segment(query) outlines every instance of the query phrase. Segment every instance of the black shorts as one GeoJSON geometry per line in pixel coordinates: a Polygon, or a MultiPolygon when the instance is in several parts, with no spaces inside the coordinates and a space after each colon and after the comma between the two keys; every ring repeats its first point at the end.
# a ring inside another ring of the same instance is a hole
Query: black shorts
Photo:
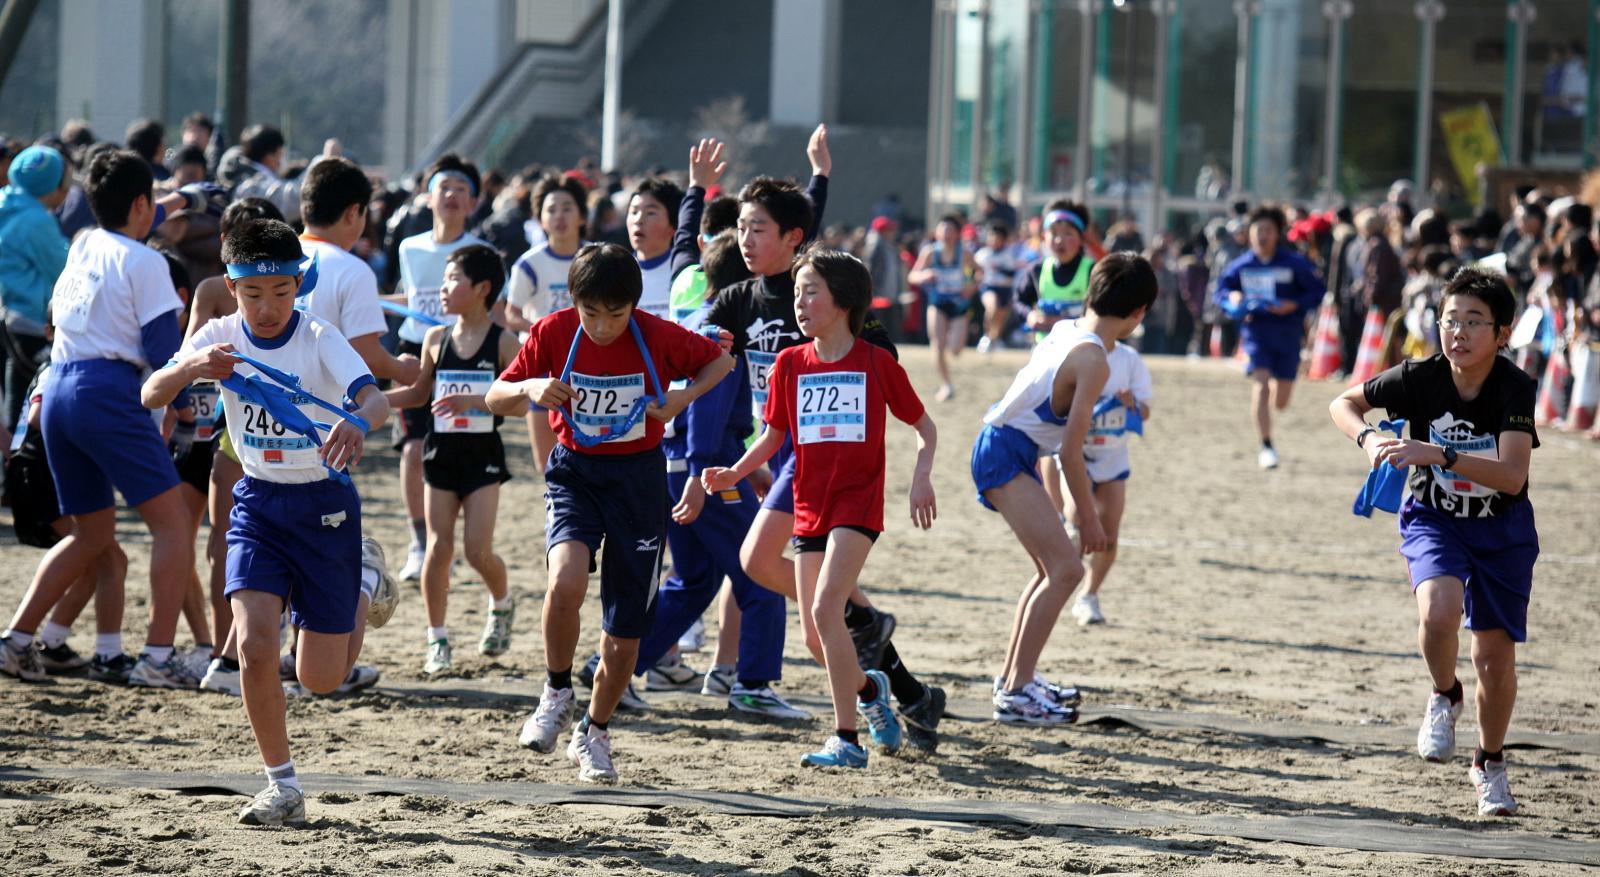
{"type": "MultiPolygon", "coordinates": [[[[796,553],[820,553],[825,552],[829,536],[832,531],[828,533],[810,536],[804,536],[796,535],[791,539],[796,553]]],[[[880,532],[856,525],[841,525],[833,530],[843,529],[850,530],[863,534],[874,544],[880,532]]]]}
{"type": "Polygon", "coordinates": [[[430,433],[424,441],[423,462],[423,478],[428,487],[452,492],[463,499],[478,489],[510,480],[502,439],[497,431],[488,433],[430,433]]]}
{"type": "MultiPolygon", "coordinates": [[[[399,452],[408,441],[425,439],[432,432],[433,414],[430,406],[426,405],[420,407],[403,409],[394,421],[392,447],[399,452]]],[[[397,344],[395,355],[400,356],[407,354],[422,358],[422,344],[402,340],[397,344]]]]}
{"type": "Polygon", "coordinates": [[[1014,291],[1013,287],[1005,287],[994,286],[983,288],[982,295],[990,295],[994,296],[997,306],[1002,309],[1008,307],[1012,302],[1014,295],[1014,291]]]}
{"type": "Polygon", "coordinates": [[[957,319],[969,315],[973,310],[977,299],[970,299],[957,296],[936,296],[930,300],[930,305],[948,318],[957,319]]]}
{"type": "Polygon", "coordinates": [[[208,440],[204,442],[193,442],[185,453],[173,452],[173,461],[177,469],[180,481],[193,487],[203,495],[208,493],[216,446],[215,441],[208,440]]]}
{"type": "Polygon", "coordinates": [[[61,517],[54,482],[51,476],[40,430],[35,427],[30,429],[21,447],[5,462],[5,492],[12,511],[13,524],[18,541],[23,544],[41,548],[50,548],[61,538],[51,525],[61,517]]]}

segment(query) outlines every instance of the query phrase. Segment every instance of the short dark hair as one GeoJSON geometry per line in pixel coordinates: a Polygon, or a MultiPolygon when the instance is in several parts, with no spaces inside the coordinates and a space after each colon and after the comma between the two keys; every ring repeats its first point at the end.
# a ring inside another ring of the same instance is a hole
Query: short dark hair
{"type": "Polygon", "coordinates": [[[1009,238],[1012,230],[1010,225],[1006,222],[1002,220],[991,220],[987,225],[987,232],[995,234],[999,234],[1005,237],[1009,238]]]}
{"type": "Polygon", "coordinates": [[[152,119],[142,119],[132,123],[126,131],[125,139],[127,148],[137,153],[149,161],[154,162],[158,158],[157,154],[165,138],[165,130],[161,123],[152,119]]]}
{"type": "Polygon", "coordinates": [[[780,235],[794,229],[800,229],[803,234],[809,234],[813,221],[814,213],[811,201],[795,183],[766,176],[759,176],[747,183],[738,196],[739,205],[754,204],[761,206],[777,225],[780,235]]]}
{"type": "Polygon", "coordinates": [[[157,249],[164,259],[167,265],[170,279],[175,290],[185,290],[191,293],[190,299],[192,303],[192,294],[193,288],[190,274],[183,262],[174,254],[164,249],[157,249]]]}
{"type": "Polygon", "coordinates": [[[1263,204],[1252,210],[1248,217],[1247,226],[1260,221],[1268,221],[1273,223],[1281,236],[1286,231],[1287,219],[1284,211],[1275,205],[1263,204]]]}
{"type": "Polygon", "coordinates": [[[175,169],[187,165],[199,165],[204,167],[208,164],[204,149],[191,144],[183,146],[176,150],[171,161],[171,168],[175,169]]]}
{"type": "Polygon", "coordinates": [[[564,174],[560,176],[548,174],[539,178],[533,186],[530,196],[530,209],[536,221],[541,213],[544,200],[550,195],[560,192],[566,192],[574,202],[580,218],[580,224],[586,225],[586,203],[588,196],[588,190],[574,174],[564,174]]]}
{"type": "Polygon", "coordinates": [[[373,190],[372,183],[359,166],[345,157],[324,157],[307,170],[301,194],[301,215],[305,225],[323,227],[335,224],[351,205],[365,206],[371,201],[373,190]]]}
{"type": "Polygon", "coordinates": [[[1445,285],[1440,298],[1440,309],[1442,313],[1444,301],[1453,296],[1466,296],[1478,299],[1488,308],[1497,328],[1510,325],[1514,319],[1516,306],[1514,295],[1503,276],[1495,272],[1469,267],[1456,271],[1445,285]]]}
{"type": "Polygon", "coordinates": [[[252,161],[259,162],[286,146],[286,140],[278,128],[268,125],[255,125],[246,129],[241,136],[241,146],[245,157],[252,161]]]}
{"type": "Polygon", "coordinates": [[[681,188],[669,179],[657,176],[644,178],[636,187],[632,197],[647,195],[663,205],[671,222],[676,223],[676,216],[684,194],[681,188]]]}
{"type": "Polygon", "coordinates": [[[101,228],[114,229],[127,225],[133,204],[140,196],[152,200],[153,175],[148,161],[133,151],[110,149],[98,154],[89,167],[85,188],[92,214],[101,228]]]}
{"type": "Polygon", "coordinates": [[[953,224],[959,232],[965,224],[963,217],[956,213],[951,212],[943,215],[938,219],[936,225],[953,224]]]}
{"type": "Polygon", "coordinates": [[[203,128],[209,132],[215,132],[216,126],[212,119],[202,112],[193,112],[183,118],[181,125],[181,129],[203,128]]]}
{"type": "Polygon", "coordinates": [[[847,253],[814,245],[803,251],[796,260],[790,273],[796,279],[801,268],[810,267],[825,283],[837,307],[847,311],[852,335],[859,335],[867,320],[871,308],[873,287],[871,273],[858,258],[847,253]]]}
{"type": "Polygon", "coordinates": [[[569,293],[574,303],[590,302],[604,307],[637,306],[642,294],[642,276],[637,262],[630,251],[614,243],[584,245],[575,256],[569,270],[569,293]]]}
{"type": "Polygon", "coordinates": [[[497,252],[488,246],[477,244],[472,244],[455,250],[447,257],[447,264],[457,265],[472,285],[488,282],[490,286],[485,302],[486,306],[496,300],[505,281],[505,266],[497,252]]]}
{"type": "Polygon", "coordinates": [[[224,241],[221,250],[221,261],[225,264],[242,264],[263,261],[283,262],[303,260],[304,256],[301,244],[293,229],[286,222],[268,219],[245,222],[235,227],[224,241]]]}
{"type": "Polygon", "coordinates": [[[728,195],[720,195],[706,204],[701,223],[700,231],[702,235],[715,236],[727,229],[736,228],[740,209],[738,199],[728,195]]]}
{"type": "Polygon", "coordinates": [[[1095,264],[1090,276],[1086,307],[1097,315],[1116,318],[1129,317],[1142,307],[1149,307],[1156,299],[1158,287],[1153,268],[1147,259],[1133,252],[1123,251],[1109,254],[1095,264]]]}
{"type": "Polygon", "coordinates": [[[704,246],[701,258],[701,266],[705,274],[708,290],[716,292],[754,276],[744,262],[738,246],[737,232],[731,228],[723,230],[704,246]]]}
{"type": "Polygon", "coordinates": [[[231,203],[225,210],[219,222],[219,234],[224,237],[231,235],[233,229],[247,222],[269,220],[286,221],[278,206],[266,199],[257,197],[249,197],[231,203]]]}
{"type": "Polygon", "coordinates": [[[1537,203],[1528,203],[1521,205],[1524,217],[1535,219],[1542,224],[1545,224],[1547,220],[1547,214],[1545,208],[1537,203]]]}
{"type": "Polygon", "coordinates": [[[425,188],[430,187],[435,174],[446,171],[454,171],[464,174],[471,183],[474,197],[481,196],[483,191],[482,181],[477,165],[453,151],[442,155],[429,165],[422,175],[422,183],[425,188]]]}

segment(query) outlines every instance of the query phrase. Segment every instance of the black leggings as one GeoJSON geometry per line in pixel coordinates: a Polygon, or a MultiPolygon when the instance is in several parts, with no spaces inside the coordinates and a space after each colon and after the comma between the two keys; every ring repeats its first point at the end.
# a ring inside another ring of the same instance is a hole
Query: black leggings
{"type": "Polygon", "coordinates": [[[26,400],[27,389],[48,351],[48,342],[44,337],[11,332],[0,323],[0,361],[4,361],[4,424],[7,430],[14,432],[20,419],[26,400]]]}

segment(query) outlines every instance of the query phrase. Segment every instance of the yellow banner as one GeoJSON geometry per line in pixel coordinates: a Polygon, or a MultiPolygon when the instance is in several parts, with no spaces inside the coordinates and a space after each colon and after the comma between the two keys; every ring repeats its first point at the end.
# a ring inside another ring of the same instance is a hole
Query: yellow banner
{"type": "Polygon", "coordinates": [[[1483,196],[1478,168],[1497,165],[1501,159],[1500,142],[1487,104],[1479,104],[1440,113],[1440,122],[1452,162],[1467,194],[1474,205],[1479,205],[1483,196]]]}

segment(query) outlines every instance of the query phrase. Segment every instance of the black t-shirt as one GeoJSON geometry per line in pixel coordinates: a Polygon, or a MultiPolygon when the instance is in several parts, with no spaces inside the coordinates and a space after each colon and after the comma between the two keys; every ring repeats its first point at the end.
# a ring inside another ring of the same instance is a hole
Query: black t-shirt
{"type": "MultiPolygon", "coordinates": [[[[807,340],[799,329],[794,309],[794,282],[789,274],[751,278],[723,289],[711,303],[705,322],[727,329],[733,336],[732,355],[745,358],[748,349],[775,357],[780,351],[803,343],[807,340]]],[[[897,350],[881,323],[870,315],[859,337],[883,348],[898,358],[897,350]]]]}
{"type": "MultiPolygon", "coordinates": [[[[1461,456],[1473,455],[1498,458],[1498,435],[1504,432],[1523,432],[1533,436],[1533,447],[1539,446],[1533,418],[1538,384],[1507,359],[1499,355],[1475,399],[1462,401],[1454,384],[1449,362],[1442,353],[1427,359],[1405,362],[1384,372],[1362,385],[1369,406],[1387,409],[1391,418],[1405,418],[1409,438],[1452,448],[1461,456]]],[[[1499,492],[1436,466],[1413,466],[1408,481],[1412,495],[1438,512],[1459,517],[1491,517],[1500,515],[1514,503],[1527,500],[1527,483],[1515,495],[1499,492]]]]}
{"type": "MultiPolygon", "coordinates": [[[[1022,304],[1029,307],[1036,305],[1040,298],[1041,278],[1042,272],[1050,258],[1046,257],[1019,275],[1016,285],[1016,299],[1022,304]]],[[[1052,277],[1059,286],[1065,286],[1073,280],[1086,253],[1081,250],[1077,257],[1064,263],[1058,264],[1052,277]]]]}

